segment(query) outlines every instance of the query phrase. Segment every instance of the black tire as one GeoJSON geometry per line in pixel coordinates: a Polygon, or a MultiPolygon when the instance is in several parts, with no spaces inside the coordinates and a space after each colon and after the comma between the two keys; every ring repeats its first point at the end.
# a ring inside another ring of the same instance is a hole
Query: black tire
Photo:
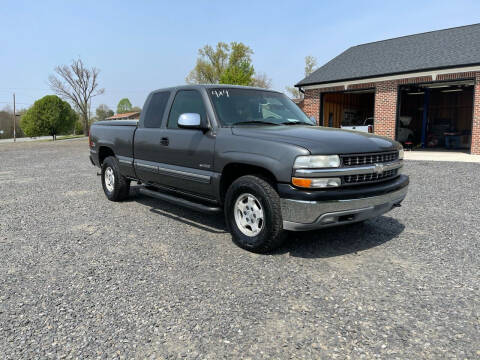
{"type": "Polygon", "coordinates": [[[225,216],[227,227],[231,234],[233,242],[238,246],[249,251],[257,253],[264,253],[269,252],[280,246],[285,238],[285,232],[283,229],[283,225],[279,195],[271,184],[267,181],[260,177],[252,175],[247,175],[239,178],[232,183],[228,189],[226,194],[224,208],[225,216]],[[264,220],[260,232],[254,236],[249,236],[243,233],[240,229],[235,218],[235,207],[238,199],[244,194],[250,194],[254,196],[260,204],[263,211],[264,220]]]}
{"type": "Polygon", "coordinates": [[[124,200],[128,197],[130,189],[130,181],[127,179],[120,173],[118,161],[114,156],[109,156],[103,161],[101,169],[101,174],[102,186],[105,194],[108,199],[115,202],[124,200]],[[105,174],[108,168],[113,171],[114,182],[113,183],[113,189],[109,190],[106,184],[105,174]]]}

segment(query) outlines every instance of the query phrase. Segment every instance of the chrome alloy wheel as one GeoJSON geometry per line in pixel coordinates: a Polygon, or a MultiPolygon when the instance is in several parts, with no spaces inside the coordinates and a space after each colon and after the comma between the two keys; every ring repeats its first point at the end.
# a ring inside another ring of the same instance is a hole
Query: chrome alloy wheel
{"type": "Polygon", "coordinates": [[[236,201],[234,207],[234,215],[237,226],[243,234],[251,237],[255,236],[259,234],[263,228],[264,224],[264,212],[260,203],[256,197],[251,194],[245,193],[239,196],[236,201]]]}
{"type": "Polygon", "coordinates": [[[107,167],[105,170],[104,177],[105,185],[107,189],[110,193],[114,191],[115,179],[113,170],[111,167],[107,167]]]}

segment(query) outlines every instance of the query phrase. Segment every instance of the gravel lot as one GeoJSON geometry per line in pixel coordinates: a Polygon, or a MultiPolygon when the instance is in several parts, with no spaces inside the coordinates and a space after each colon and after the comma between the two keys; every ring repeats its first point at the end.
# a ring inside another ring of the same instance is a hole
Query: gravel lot
{"type": "Polygon", "coordinates": [[[220,217],[209,217],[135,194],[125,203],[114,203],[106,200],[94,167],[89,164],[86,140],[75,140],[66,142],[0,144],[0,358],[216,358],[425,358],[480,358],[480,214],[480,164],[436,162],[407,162],[405,172],[411,175],[410,192],[402,207],[362,225],[291,235],[287,244],[275,254],[259,255],[248,253],[233,245],[220,217]]]}

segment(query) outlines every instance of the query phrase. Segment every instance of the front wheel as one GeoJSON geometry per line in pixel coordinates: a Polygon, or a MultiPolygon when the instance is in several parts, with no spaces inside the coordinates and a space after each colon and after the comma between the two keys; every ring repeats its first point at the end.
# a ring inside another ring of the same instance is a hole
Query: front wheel
{"type": "Polygon", "coordinates": [[[121,201],[128,197],[130,188],[130,181],[125,178],[120,172],[119,168],[118,161],[115,157],[109,156],[103,161],[101,171],[102,184],[104,192],[108,199],[112,201],[121,201]]]}
{"type": "Polygon", "coordinates": [[[227,191],[225,199],[225,216],[227,226],[232,235],[233,242],[240,247],[253,252],[262,253],[268,252],[280,246],[285,237],[281,212],[280,199],[277,192],[270,183],[259,177],[251,175],[247,175],[239,178],[233,182],[227,191]]]}

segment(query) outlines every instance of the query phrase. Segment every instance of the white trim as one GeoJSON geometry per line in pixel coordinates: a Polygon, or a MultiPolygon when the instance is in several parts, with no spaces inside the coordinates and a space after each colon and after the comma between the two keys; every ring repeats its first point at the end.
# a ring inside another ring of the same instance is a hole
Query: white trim
{"type": "Polygon", "coordinates": [[[342,86],[346,91],[349,85],[370,83],[375,82],[387,81],[403,79],[408,78],[430,76],[432,77],[432,81],[436,81],[438,75],[458,73],[461,72],[473,72],[480,71],[480,66],[470,66],[468,67],[463,67],[444,69],[425,71],[421,72],[405,73],[397,75],[386,76],[378,77],[372,77],[364,79],[355,80],[349,81],[344,81],[334,82],[322,84],[302,86],[303,90],[318,89],[337,86],[342,86]]]}

